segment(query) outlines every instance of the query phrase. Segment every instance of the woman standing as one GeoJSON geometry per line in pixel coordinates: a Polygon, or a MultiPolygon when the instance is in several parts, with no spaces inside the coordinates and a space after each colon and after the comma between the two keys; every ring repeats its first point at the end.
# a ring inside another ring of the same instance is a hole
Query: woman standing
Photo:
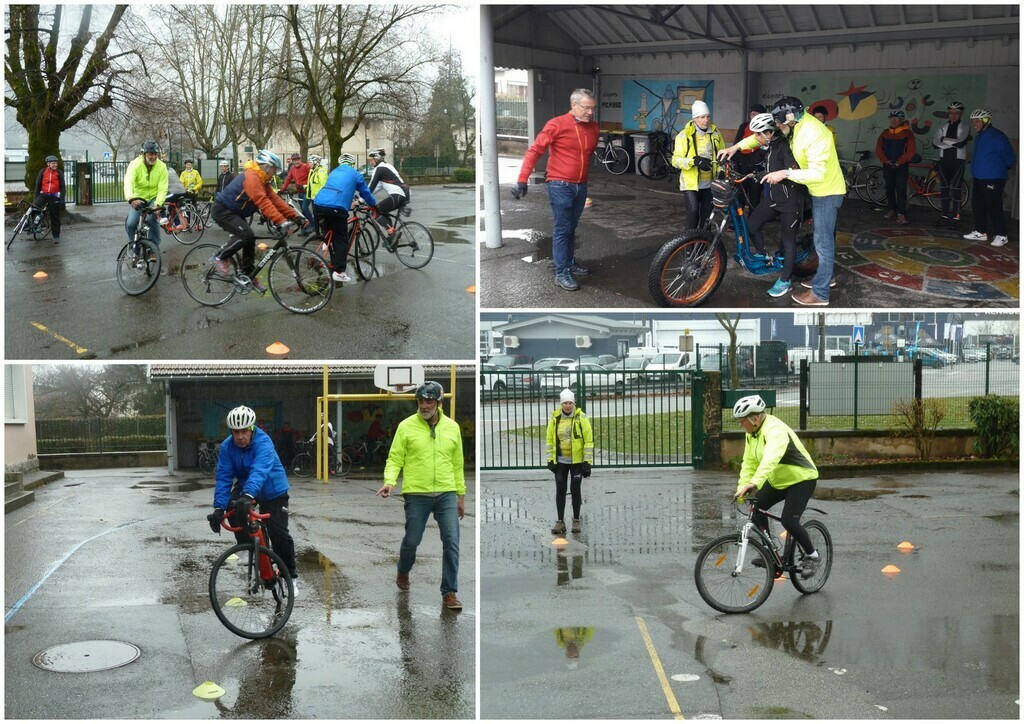
{"type": "Polygon", "coordinates": [[[576,407],[574,393],[569,389],[564,389],[560,396],[560,407],[554,411],[547,427],[547,467],[555,474],[557,520],[552,529],[553,534],[563,534],[567,531],[564,519],[566,493],[571,491],[573,511],[572,533],[581,533],[582,478],[590,476],[593,459],[593,434],[590,420],[583,411],[576,407]]]}

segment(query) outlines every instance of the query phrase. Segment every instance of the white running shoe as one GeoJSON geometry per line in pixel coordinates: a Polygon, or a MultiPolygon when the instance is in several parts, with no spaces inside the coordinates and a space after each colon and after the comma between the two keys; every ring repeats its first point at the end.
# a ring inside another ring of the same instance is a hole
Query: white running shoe
{"type": "Polygon", "coordinates": [[[996,235],[990,243],[991,246],[998,247],[1005,246],[1008,242],[1008,238],[1004,235],[996,235]]]}
{"type": "Polygon", "coordinates": [[[291,579],[292,589],[292,596],[293,600],[297,600],[299,597],[299,587],[296,578],[291,579]]]}
{"type": "Polygon", "coordinates": [[[988,238],[986,233],[980,232],[976,230],[962,236],[965,240],[981,241],[987,241],[988,238]]]}
{"type": "Polygon", "coordinates": [[[335,282],[344,283],[348,283],[352,282],[352,278],[344,272],[332,272],[332,278],[335,282]]]}

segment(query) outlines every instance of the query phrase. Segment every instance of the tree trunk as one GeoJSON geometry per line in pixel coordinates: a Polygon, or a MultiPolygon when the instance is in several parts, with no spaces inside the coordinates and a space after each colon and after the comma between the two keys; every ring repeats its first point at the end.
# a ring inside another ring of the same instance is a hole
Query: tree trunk
{"type": "Polygon", "coordinates": [[[59,155],[59,143],[61,132],[61,120],[53,118],[40,118],[26,127],[28,134],[28,156],[26,167],[25,184],[29,191],[33,193],[35,182],[40,170],[45,166],[45,158],[49,155],[59,155]]]}

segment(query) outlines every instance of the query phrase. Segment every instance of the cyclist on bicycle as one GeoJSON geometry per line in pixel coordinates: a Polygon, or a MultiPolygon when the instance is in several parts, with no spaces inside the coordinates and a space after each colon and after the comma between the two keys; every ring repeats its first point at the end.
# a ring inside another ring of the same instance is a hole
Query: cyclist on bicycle
{"type": "Polygon", "coordinates": [[[186,159],[184,162],[185,169],[180,175],[180,180],[185,189],[186,194],[193,199],[202,192],[204,183],[199,171],[193,168],[194,163],[192,159],[186,159]]]}
{"type": "Polygon", "coordinates": [[[370,192],[374,192],[379,184],[387,196],[378,202],[377,209],[389,237],[394,233],[394,225],[387,214],[406,205],[411,199],[410,188],[403,180],[394,167],[385,161],[385,151],[382,149],[370,152],[369,158],[374,167],[374,171],[369,183],[370,192]]]}
{"type": "MultiPolygon", "coordinates": [[[[328,433],[327,445],[328,443],[328,457],[332,474],[335,472],[336,464],[335,448],[336,438],[332,423],[328,421],[327,425],[328,433]]],[[[316,450],[316,443],[318,435],[318,429],[306,443],[316,450]]]]}
{"type": "Polygon", "coordinates": [[[242,255],[241,271],[249,277],[254,290],[263,295],[267,289],[255,279],[255,235],[250,225],[251,216],[258,210],[270,221],[281,226],[286,235],[293,233],[306,223],[302,216],[276,194],[269,182],[283,166],[280,156],[266,150],[260,150],[253,161],[246,162],[241,173],[222,191],[215,195],[211,215],[217,224],[232,235],[228,242],[211,260],[218,273],[229,278],[232,272],[227,260],[241,249],[242,255]]]}
{"type": "Polygon", "coordinates": [[[221,445],[217,466],[213,513],[207,516],[211,529],[219,534],[226,508],[234,508],[234,513],[230,518],[232,526],[243,528],[234,534],[239,543],[249,542],[250,538],[246,530],[249,508],[257,502],[262,513],[270,513],[267,529],[272,547],[289,569],[294,587],[293,596],[298,597],[294,541],[288,529],[289,485],[285,471],[269,435],[257,427],[255,411],[246,406],[239,406],[228,412],[226,423],[231,433],[221,445]]]}
{"type": "Polygon", "coordinates": [[[329,170],[321,156],[314,154],[310,154],[308,158],[311,167],[308,178],[307,191],[307,197],[311,205],[311,211],[313,218],[314,229],[315,233],[320,233],[321,224],[319,218],[316,213],[314,204],[316,196],[326,183],[329,170]]]}
{"type": "Polygon", "coordinates": [[[33,203],[41,212],[45,206],[49,214],[54,245],[60,242],[60,212],[66,203],[64,178],[62,172],[58,170],[59,160],[57,156],[51,155],[46,157],[46,165],[39,172],[34,189],[36,195],[33,203]]]}
{"type": "MultiPolygon", "coordinates": [[[[174,168],[167,165],[167,193],[158,219],[158,223],[165,228],[171,224],[171,214],[172,210],[170,204],[178,204],[188,197],[188,193],[185,186],[174,168]]],[[[181,222],[182,216],[179,214],[177,222],[181,222]]]]}
{"type": "Polygon", "coordinates": [[[357,158],[349,153],[342,153],[338,158],[339,166],[330,172],[323,187],[318,193],[313,206],[315,214],[331,235],[331,252],[332,278],[335,282],[346,283],[353,281],[345,271],[351,241],[348,225],[348,213],[357,192],[369,206],[376,208],[377,203],[362,175],[355,167],[357,158]]]}
{"type": "MultiPolygon", "coordinates": [[[[800,519],[816,487],[818,471],[811,457],[792,429],[778,418],[765,412],[766,404],[758,394],[741,398],[734,404],[733,415],[746,432],[744,455],[735,498],[743,498],[757,490],[753,503],[759,510],[767,510],[780,501],[785,501],[781,519],[782,525],[804,552],[802,577],[809,578],[813,575],[820,561],[820,557],[804,527],[800,523],[800,519]]],[[[767,533],[768,526],[766,517],[761,513],[754,513],[753,522],[767,533]]]]}
{"type": "MultiPolygon", "coordinates": [[[[167,167],[163,161],[159,159],[159,147],[155,141],[149,140],[142,144],[140,155],[128,164],[125,174],[123,187],[126,201],[131,205],[125,223],[129,242],[133,241],[136,228],[143,208],[162,207],[168,192],[168,176],[167,167]]],[[[148,216],[149,238],[159,249],[160,239],[159,226],[157,214],[148,216]]]]}

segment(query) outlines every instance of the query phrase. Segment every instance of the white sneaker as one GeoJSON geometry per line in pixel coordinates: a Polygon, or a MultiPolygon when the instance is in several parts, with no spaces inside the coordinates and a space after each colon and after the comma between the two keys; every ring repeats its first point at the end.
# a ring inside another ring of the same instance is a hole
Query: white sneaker
{"type": "Polygon", "coordinates": [[[996,235],[990,243],[991,246],[998,247],[1005,246],[1008,242],[1007,236],[1001,235],[996,235]]]}
{"type": "Polygon", "coordinates": [[[297,581],[298,580],[293,578],[291,581],[292,587],[292,594],[293,600],[297,600],[299,597],[299,589],[297,581]]]}
{"type": "Polygon", "coordinates": [[[332,272],[332,278],[335,282],[344,283],[348,283],[352,282],[352,278],[344,272],[332,272]]]}
{"type": "Polygon", "coordinates": [[[965,240],[983,241],[987,241],[988,238],[986,233],[983,233],[976,230],[962,236],[965,240]]]}

